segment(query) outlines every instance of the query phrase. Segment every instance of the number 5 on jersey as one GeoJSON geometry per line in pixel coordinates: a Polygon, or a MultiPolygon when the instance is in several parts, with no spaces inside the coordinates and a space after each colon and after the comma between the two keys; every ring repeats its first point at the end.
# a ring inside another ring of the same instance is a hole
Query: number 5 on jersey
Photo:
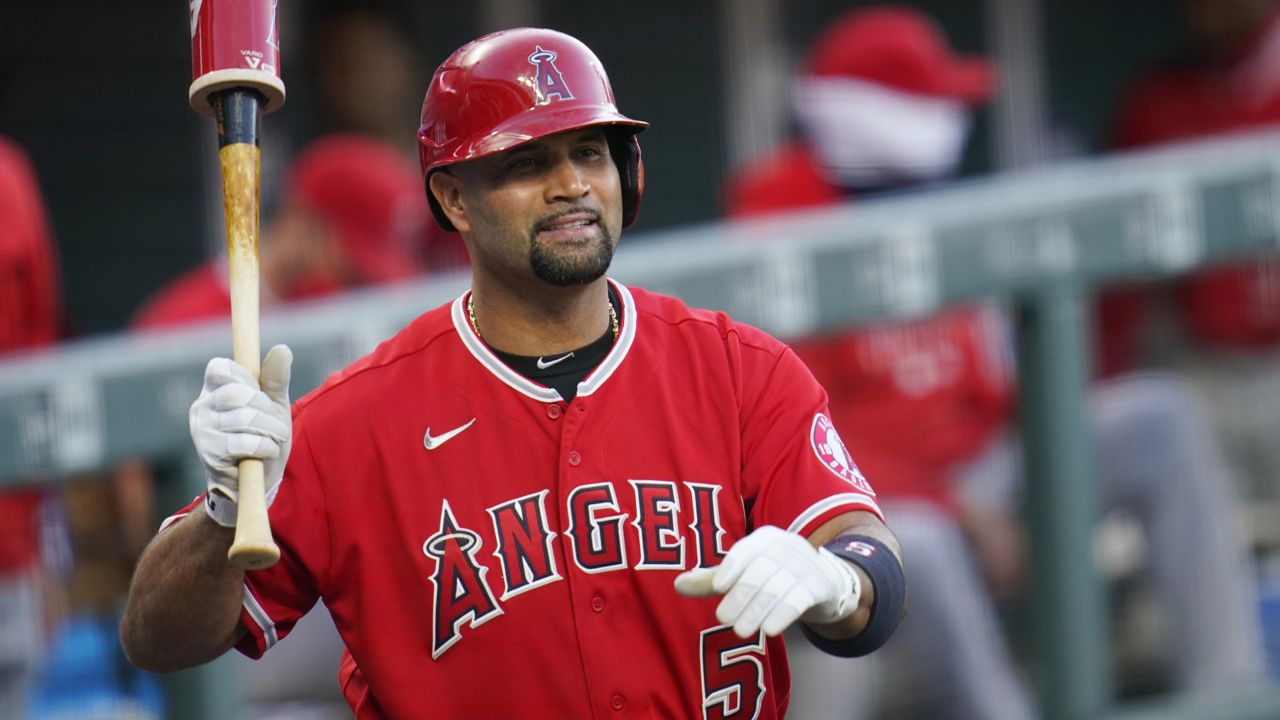
{"type": "Polygon", "coordinates": [[[700,641],[703,716],[705,720],[753,720],[759,716],[765,690],[763,657],[765,653],[764,637],[762,633],[751,639],[745,640],[734,634],[732,626],[722,625],[702,631],[700,641]]]}

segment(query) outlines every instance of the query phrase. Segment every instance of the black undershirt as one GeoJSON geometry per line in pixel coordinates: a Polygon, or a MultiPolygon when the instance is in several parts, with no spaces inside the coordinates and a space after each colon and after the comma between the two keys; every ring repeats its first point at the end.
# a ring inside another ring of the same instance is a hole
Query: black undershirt
{"type": "MultiPolygon", "coordinates": [[[[537,357],[515,355],[491,348],[492,352],[506,365],[530,380],[556,390],[566,402],[571,402],[576,396],[578,385],[605,357],[611,349],[615,340],[611,322],[610,326],[600,338],[585,346],[569,352],[537,357]]],[[[613,288],[609,287],[609,301],[617,315],[621,317],[622,312],[613,288]]]]}

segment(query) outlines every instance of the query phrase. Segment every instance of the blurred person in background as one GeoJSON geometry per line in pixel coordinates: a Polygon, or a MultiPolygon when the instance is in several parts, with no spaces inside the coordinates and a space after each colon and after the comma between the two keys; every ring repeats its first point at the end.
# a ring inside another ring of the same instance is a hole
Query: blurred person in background
{"type": "MultiPolygon", "coordinates": [[[[1017,419],[1007,323],[995,305],[950,307],[931,317],[871,326],[793,344],[828,392],[834,421],[847,432],[849,449],[876,484],[907,556],[912,610],[883,656],[850,664],[797,652],[793,718],[850,717],[852,708],[902,704],[894,690],[911,699],[913,716],[988,719],[1032,717],[1035,713],[998,623],[994,600],[1017,601],[1025,589],[1025,553],[1016,500],[1021,470],[1016,445],[1003,438],[1017,419]],[[825,696],[804,687],[807,682],[848,689],[848,697],[818,706],[807,702],[825,696]]],[[[744,218],[928,185],[955,173],[973,111],[994,92],[993,68],[984,60],[956,57],[931,19],[904,7],[876,6],[855,10],[839,19],[813,44],[792,100],[800,137],[728,179],[725,196],[730,216],[744,218]]],[[[1194,401],[1174,377],[1130,377],[1094,388],[1089,405],[1103,493],[1109,507],[1123,506],[1137,518],[1149,536],[1151,575],[1170,607],[1180,685],[1218,688],[1252,683],[1260,675],[1261,659],[1250,579],[1234,533],[1235,514],[1219,459],[1194,401]]]]}
{"type": "MultiPolygon", "coordinates": [[[[59,337],[61,310],[56,252],[36,176],[25,152],[12,141],[0,136],[0,356],[53,344],[59,337]]],[[[46,603],[51,586],[42,557],[40,521],[44,492],[37,489],[11,489],[0,485],[0,717],[24,718],[32,686],[41,665],[47,637],[46,603]]]]}
{"type": "MultiPolygon", "coordinates": [[[[854,674],[857,665],[834,662],[810,653],[793,653],[792,664],[814,667],[794,673],[797,685],[812,677],[829,687],[851,688],[847,697],[819,705],[804,699],[824,696],[799,690],[792,711],[795,718],[852,717],[854,707],[871,716],[875,701],[904,689],[898,665],[915,668],[910,690],[925,706],[913,708],[921,715],[992,720],[1032,717],[1032,707],[1003,640],[991,602],[967,548],[950,478],[952,468],[981,451],[1007,416],[1012,392],[998,362],[1003,356],[980,307],[962,307],[919,322],[880,326],[792,344],[829,393],[834,420],[850,434],[849,447],[865,474],[886,485],[880,493],[896,523],[901,523],[912,607],[896,640],[885,649],[888,666],[854,674]]],[[[931,20],[905,7],[879,6],[855,10],[837,20],[813,45],[795,87],[792,105],[800,136],[729,178],[724,195],[730,216],[740,218],[836,204],[853,198],[924,185],[952,176],[960,160],[973,106],[986,101],[993,91],[993,70],[986,61],[955,57],[931,20]]],[[[1020,545],[1008,543],[1003,550],[1014,553],[1020,545]]]]}
{"type": "Polygon", "coordinates": [[[59,337],[61,309],[58,271],[56,253],[35,173],[25,152],[13,141],[0,136],[0,298],[0,354],[52,345],[59,337]]]}
{"type": "MultiPolygon", "coordinates": [[[[1280,499],[1280,331],[1280,254],[1268,250],[1249,260],[1196,272],[1178,281],[1157,286],[1120,288],[1101,297],[1101,358],[1105,371],[1117,372],[1151,362],[1174,363],[1192,377],[1206,397],[1228,461],[1250,499],[1280,499]]],[[[1146,71],[1133,83],[1121,102],[1112,145],[1118,148],[1137,148],[1266,128],[1280,129],[1280,10],[1274,0],[1180,0],[1189,43],[1180,56],[1146,71]]]]}
{"type": "MultiPolygon", "coordinates": [[[[414,278],[424,271],[414,247],[421,236],[426,215],[420,178],[412,162],[377,141],[352,135],[334,135],[315,141],[300,153],[288,172],[284,202],[262,229],[260,249],[261,296],[264,310],[284,303],[320,297],[351,288],[414,278]]],[[[144,330],[228,317],[231,311],[225,259],[220,255],[174,280],[146,301],[134,316],[133,328],[144,330]]]]}
{"type": "MultiPolygon", "coordinates": [[[[420,102],[419,91],[425,82],[421,60],[411,37],[412,20],[390,3],[347,0],[325,0],[304,7],[306,22],[306,60],[313,73],[311,87],[322,132],[360,135],[380,142],[414,161],[417,157],[417,137],[402,119],[416,115],[420,102]]],[[[460,235],[445,231],[432,222],[424,224],[419,250],[427,270],[433,273],[467,266],[468,260],[460,235]]]]}
{"type": "Polygon", "coordinates": [[[800,136],[758,159],[730,178],[724,193],[730,215],[740,217],[831,205],[856,197],[924,186],[951,177],[959,166],[975,106],[985,103],[993,92],[993,68],[984,60],[955,57],[934,22],[906,6],[879,5],[857,9],[838,19],[814,44],[794,85],[791,108],[800,136]]]}

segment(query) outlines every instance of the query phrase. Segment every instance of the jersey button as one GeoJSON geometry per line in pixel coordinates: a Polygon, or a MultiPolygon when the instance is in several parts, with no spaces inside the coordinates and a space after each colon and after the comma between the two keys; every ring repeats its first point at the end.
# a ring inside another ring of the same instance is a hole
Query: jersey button
{"type": "Polygon", "coordinates": [[[582,460],[581,454],[577,451],[571,451],[568,456],[568,461],[571,466],[577,466],[581,464],[582,460]]]}
{"type": "Polygon", "coordinates": [[[614,711],[621,711],[625,705],[626,702],[624,697],[619,693],[615,693],[610,700],[610,705],[614,711]]]}
{"type": "Polygon", "coordinates": [[[600,613],[604,610],[605,602],[602,596],[597,595],[592,599],[591,606],[594,612],[600,613]]]}
{"type": "Polygon", "coordinates": [[[552,404],[546,407],[546,413],[547,417],[553,420],[557,419],[562,415],[562,410],[560,406],[556,404],[552,404]]]}

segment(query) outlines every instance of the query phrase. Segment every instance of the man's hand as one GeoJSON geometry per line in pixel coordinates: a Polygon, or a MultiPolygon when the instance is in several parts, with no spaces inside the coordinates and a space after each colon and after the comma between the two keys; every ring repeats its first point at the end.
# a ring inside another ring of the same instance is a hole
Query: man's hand
{"type": "Polygon", "coordinates": [[[675,588],[682,596],[697,597],[725,594],[715,613],[722,624],[731,625],[738,637],[749,638],[763,629],[767,636],[777,636],[798,619],[815,624],[827,624],[843,619],[855,611],[861,591],[860,582],[852,566],[823,548],[816,549],[801,536],[765,525],[734,544],[720,566],[685,571],[675,578],[675,588]]]}
{"type": "Polygon", "coordinates": [[[221,525],[232,528],[236,523],[238,492],[238,462],[246,457],[263,460],[267,506],[273,502],[282,478],[291,443],[291,422],[288,390],[292,358],[288,346],[278,345],[271,348],[263,359],[259,380],[255,380],[247,370],[228,358],[215,358],[207,365],[201,394],[191,407],[189,415],[190,432],[198,454],[205,467],[209,494],[205,506],[210,516],[221,525]]]}

